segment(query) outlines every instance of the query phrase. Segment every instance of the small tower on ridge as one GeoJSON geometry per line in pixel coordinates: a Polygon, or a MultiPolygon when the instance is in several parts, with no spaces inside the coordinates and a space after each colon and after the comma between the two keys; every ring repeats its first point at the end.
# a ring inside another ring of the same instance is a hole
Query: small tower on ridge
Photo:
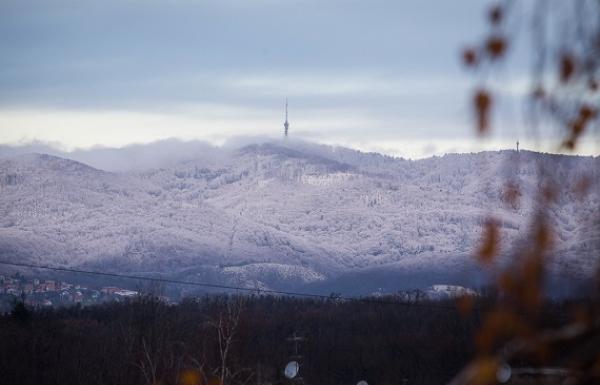
{"type": "Polygon", "coordinates": [[[289,125],[288,120],[288,105],[287,96],[285,99],[285,113],[284,132],[284,138],[287,138],[288,136],[289,125]]]}

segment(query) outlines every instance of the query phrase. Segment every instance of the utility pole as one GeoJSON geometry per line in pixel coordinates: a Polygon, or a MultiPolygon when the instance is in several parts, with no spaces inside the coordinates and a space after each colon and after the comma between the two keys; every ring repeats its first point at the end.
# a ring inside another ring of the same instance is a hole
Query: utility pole
{"type": "Polygon", "coordinates": [[[299,354],[299,343],[304,342],[307,338],[300,336],[299,337],[295,331],[291,336],[287,338],[287,341],[293,344],[293,348],[294,354],[290,357],[295,360],[299,360],[303,357],[299,354]]]}
{"type": "Polygon", "coordinates": [[[300,368],[300,362],[302,357],[299,353],[299,343],[303,342],[307,339],[304,337],[298,336],[295,331],[291,336],[287,338],[287,342],[293,344],[293,353],[290,357],[290,362],[288,362],[284,371],[284,375],[291,381],[293,385],[304,385],[304,381],[302,377],[298,376],[300,368]]]}

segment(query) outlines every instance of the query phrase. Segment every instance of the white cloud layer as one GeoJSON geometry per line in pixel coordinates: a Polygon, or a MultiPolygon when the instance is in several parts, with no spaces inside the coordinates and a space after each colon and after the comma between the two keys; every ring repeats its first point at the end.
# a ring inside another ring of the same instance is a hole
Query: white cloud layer
{"type": "MultiPolygon", "coordinates": [[[[54,146],[66,151],[99,147],[118,148],[133,144],[144,144],[166,139],[176,138],[187,141],[200,140],[216,145],[221,145],[240,136],[250,136],[262,138],[280,138],[282,133],[282,123],[276,112],[224,105],[194,105],[164,111],[138,112],[114,110],[92,110],[24,109],[0,110],[0,143],[12,145],[24,145],[34,142],[50,143],[54,146]]],[[[326,144],[343,146],[369,152],[375,152],[409,158],[418,158],[455,152],[471,152],[515,148],[515,139],[501,136],[483,139],[473,136],[468,121],[462,125],[432,120],[399,120],[396,127],[382,127],[387,121],[379,121],[368,114],[355,111],[309,109],[299,112],[303,119],[292,122],[291,133],[294,137],[326,144]],[[437,128],[427,126],[443,125],[448,134],[426,137],[418,132],[420,127],[422,132],[436,132],[437,128]]],[[[520,137],[521,148],[558,153],[557,140],[535,140],[525,137],[520,137]]],[[[588,138],[582,142],[577,153],[584,155],[599,155],[599,144],[588,138]]]]}

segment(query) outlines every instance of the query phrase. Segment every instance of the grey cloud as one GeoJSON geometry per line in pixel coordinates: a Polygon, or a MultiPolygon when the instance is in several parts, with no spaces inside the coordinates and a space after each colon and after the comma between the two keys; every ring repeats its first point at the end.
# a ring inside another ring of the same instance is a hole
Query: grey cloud
{"type": "Polygon", "coordinates": [[[88,2],[69,1],[57,2],[8,0],[0,7],[0,67],[0,103],[51,103],[103,105],[117,101],[136,104],[158,100],[194,100],[200,98],[241,97],[234,92],[219,89],[210,82],[185,82],[198,76],[221,79],[255,72],[287,74],[340,71],[414,75],[424,71],[442,71],[456,74],[456,45],[473,30],[460,21],[465,13],[474,13],[469,6],[478,3],[472,0],[460,6],[431,1],[396,2],[392,1],[294,1],[288,2],[192,1],[158,2],[122,1],[88,2]]]}
{"type": "MultiPolygon", "coordinates": [[[[280,116],[282,96],[289,95],[293,128],[315,116],[329,115],[327,121],[361,121],[360,125],[346,129],[322,127],[329,137],[356,138],[369,134],[384,138],[406,134],[415,136],[456,135],[447,128],[461,126],[468,114],[464,107],[468,85],[458,59],[460,47],[478,37],[483,28],[483,2],[475,0],[457,2],[430,0],[397,1],[393,0],[296,0],[283,2],[271,0],[158,1],[124,0],[85,1],[5,0],[0,3],[0,110],[15,109],[29,110],[42,109],[99,111],[108,110],[186,114],[196,106],[213,104],[254,110],[260,116],[280,116]],[[255,83],[242,81],[256,77],[268,81],[255,83]]],[[[298,127],[308,138],[322,128],[298,127]]],[[[13,127],[0,127],[0,133],[13,127]]],[[[460,133],[470,133],[467,126],[460,133]]]]}

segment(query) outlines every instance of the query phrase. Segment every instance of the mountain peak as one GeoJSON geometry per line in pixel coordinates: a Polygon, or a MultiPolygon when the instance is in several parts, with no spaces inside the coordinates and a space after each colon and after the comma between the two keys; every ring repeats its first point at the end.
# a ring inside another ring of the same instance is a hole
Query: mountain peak
{"type": "Polygon", "coordinates": [[[103,171],[92,167],[86,164],[70,159],[52,155],[40,153],[29,153],[25,154],[19,155],[4,159],[0,159],[0,164],[5,163],[10,163],[19,168],[26,168],[40,170],[45,170],[60,171],[68,173],[103,173],[103,171]]]}

